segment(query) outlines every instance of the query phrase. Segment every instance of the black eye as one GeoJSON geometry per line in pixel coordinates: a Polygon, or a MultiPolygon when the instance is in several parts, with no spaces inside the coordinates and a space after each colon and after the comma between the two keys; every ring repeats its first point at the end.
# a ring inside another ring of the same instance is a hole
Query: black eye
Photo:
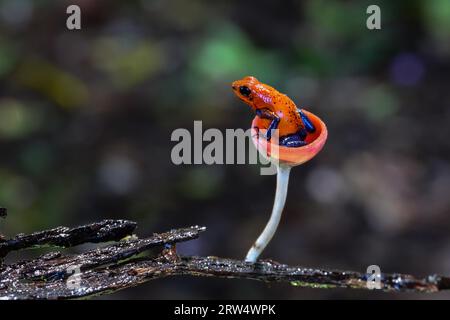
{"type": "Polygon", "coordinates": [[[250,95],[251,91],[247,86],[240,86],[239,91],[241,94],[248,97],[250,95]]]}

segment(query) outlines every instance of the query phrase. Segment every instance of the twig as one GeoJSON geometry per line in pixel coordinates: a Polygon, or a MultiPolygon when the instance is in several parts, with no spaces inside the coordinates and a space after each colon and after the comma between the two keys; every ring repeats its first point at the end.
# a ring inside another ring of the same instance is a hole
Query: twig
{"type": "MultiPolygon", "coordinates": [[[[131,238],[112,244],[76,255],[64,255],[59,252],[50,253],[33,260],[0,266],[0,299],[62,299],[77,298],[109,293],[134,286],[150,280],[164,277],[181,275],[247,279],[268,282],[283,282],[302,287],[327,288],[343,287],[353,289],[367,289],[366,284],[368,275],[364,273],[288,266],[271,261],[260,261],[254,264],[243,261],[213,257],[178,257],[175,247],[176,243],[197,238],[206,228],[196,226],[154,235],[143,239],[131,238]],[[71,272],[74,268],[79,270],[76,286],[69,285],[71,272]],[[152,254],[142,255],[152,248],[158,249],[152,254]]],[[[381,288],[385,291],[396,291],[434,292],[450,289],[450,278],[434,275],[421,279],[409,275],[395,274],[381,274],[381,288]]],[[[77,232],[72,232],[62,241],[44,241],[44,235],[40,239],[45,243],[62,243],[66,246],[82,242],[81,238],[76,238],[77,232]]],[[[112,233],[117,235],[117,226],[124,225],[124,221],[107,220],[100,223],[102,230],[116,230],[112,233]]],[[[100,232],[98,238],[87,232],[85,240],[111,239],[116,237],[100,232]]],[[[59,239],[54,230],[67,230],[62,227],[36,234],[51,235],[50,239],[59,239]]],[[[68,230],[81,230],[98,229],[98,223],[68,230]]],[[[121,229],[120,233],[131,232],[136,227],[134,223],[128,222],[128,227],[121,229]]],[[[18,242],[28,236],[15,237],[18,242]]]]}
{"type": "Polygon", "coordinates": [[[18,234],[15,238],[0,243],[0,257],[6,256],[9,252],[22,249],[29,248],[35,246],[50,246],[69,247],[89,242],[96,243],[118,240],[131,233],[136,227],[136,223],[131,221],[123,220],[106,220],[99,222],[73,228],[63,227],[58,227],[54,229],[33,233],[29,235],[18,234]]]}

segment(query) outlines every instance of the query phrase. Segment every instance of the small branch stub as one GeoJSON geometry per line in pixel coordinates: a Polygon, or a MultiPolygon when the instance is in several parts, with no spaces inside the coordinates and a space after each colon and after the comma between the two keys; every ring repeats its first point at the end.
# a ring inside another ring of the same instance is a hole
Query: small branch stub
{"type": "Polygon", "coordinates": [[[2,207],[0,207],[0,218],[5,218],[7,215],[7,209],[2,207]]]}

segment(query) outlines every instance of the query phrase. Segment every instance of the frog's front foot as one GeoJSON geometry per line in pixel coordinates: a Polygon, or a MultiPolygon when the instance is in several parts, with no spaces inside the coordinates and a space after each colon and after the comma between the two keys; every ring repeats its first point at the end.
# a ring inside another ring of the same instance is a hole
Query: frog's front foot
{"type": "Polygon", "coordinates": [[[255,127],[252,128],[255,130],[255,134],[252,136],[255,137],[259,140],[260,136],[264,139],[270,142],[271,138],[271,135],[269,130],[265,131],[266,130],[263,130],[261,135],[260,130],[259,128],[255,126],[255,127]]]}

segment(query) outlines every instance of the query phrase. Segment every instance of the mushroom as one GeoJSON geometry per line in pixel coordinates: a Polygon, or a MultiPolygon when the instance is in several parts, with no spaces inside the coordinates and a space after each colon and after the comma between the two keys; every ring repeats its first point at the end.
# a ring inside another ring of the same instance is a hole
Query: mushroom
{"type": "Polygon", "coordinates": [[[286,200],[290,171],[292,167],[300,165],[310,160],[321,150],[325,143],[328,135],[326,126],[320,118],[308,111],[302,110],[313,123],[316,129],[314,133],[309,133],[305,139],[306,145],[299,147],[288,147],[278,145],[278,139],[272,139],[268,141],[259,133],[268,130],[268,123],[265,119],[255,116],[252,123],[252,140],[258,150],[262,155],[270,160],[277,168],[277,180],[274,204],[270,218],[268,223],[247,254],[245,260],[252,263],[256,262],[258,258],[273,237],[279,224],[286,200]]]}

